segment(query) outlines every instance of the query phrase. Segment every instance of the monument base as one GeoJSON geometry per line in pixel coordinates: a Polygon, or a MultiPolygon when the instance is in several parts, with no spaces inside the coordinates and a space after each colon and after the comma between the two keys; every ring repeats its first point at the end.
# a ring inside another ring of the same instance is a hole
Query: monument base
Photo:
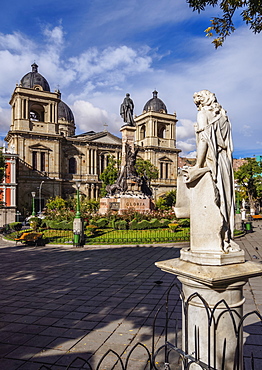
{"type": "Polygon", "coordinates": [[[121,214],[126,211],[133,209],[137,211],[142,213],[150,211],[154,209],[154,205],[153,201],[149,198],[142,195],[120,195],[116,196],[101,198],[100,205],[99,214],[103,215],[111,211],[116,211],[121,214]]]}
{"type": "Polygon", "coordinates": [[[228,253],[222,252],[212,252],[208,253],[207,251],[202,251],[194,252],[188,248],[183,248],[180,253],[181,260],[202,265],[210,265],[215,266],[215,265],[219,266],[233,264],[241,263],[245,262],[245,254],[243,250],[229,251],[228,253]]]}

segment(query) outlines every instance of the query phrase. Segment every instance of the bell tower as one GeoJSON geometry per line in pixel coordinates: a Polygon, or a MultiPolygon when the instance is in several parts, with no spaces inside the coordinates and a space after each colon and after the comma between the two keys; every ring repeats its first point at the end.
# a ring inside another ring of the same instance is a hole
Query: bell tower
{"type": "Polygon", "coordinates": [[[159,175],[159,179],[155,181],[156,185],[152,183],[153,186],[158,187],[158,193],[159,195],[169,190],[173,190],[176,185],[178,153],[181,151],[176,148],[176,126],[177,120],[176,113],[172,114],[168,114],[166,106],[162,100],[158,98],[158,92],[153,90],[153,97],[144,105],[143,113],[135,118],[136,126],[136,143],[140,148],[139,154],[140,152],[144,160],[150,160],[150,162],[158,168],[159,175]]]}
{"type": "Polygon", "coordinates": [[[53,93],[50,90],[49,85],[45,78],[40,74],[38,72],[38,67],[36,63],[32,64],[32,71],[25,75],[21,80],[20,84],[16,86],[10,101],[10,105],[12,106],[12,123],[9,131],[24,131],[38,133],[58,134],[58,105],[60,101],[60,93],[57,91],[53,93]]]}

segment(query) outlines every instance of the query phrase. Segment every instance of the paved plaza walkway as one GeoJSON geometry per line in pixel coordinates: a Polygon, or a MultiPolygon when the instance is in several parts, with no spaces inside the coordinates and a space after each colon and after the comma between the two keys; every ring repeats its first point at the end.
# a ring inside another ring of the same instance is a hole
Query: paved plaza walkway
{"type": "MultiPolygon", "coordinates": [[[[181,245],[127,246],[108,246],[77,248],[61,246],[27,247],[1,240],[0,248],[0,370],[27,370],[43,368],[66,369],[70,362],[79,357],[89,360],[90,365],[94,368],[102,356],[110,348],[125,357],[129,348],[140,342],[151,349],[153,319],[157,310],[165,301],[166,294],[171,284],[178,283],[176,276],[162,272],[153,264],[157,261],[178,257],[181,245]]],[[[249,356],[253,352],[256,369],[262,369],[262,343],[261,328],[254,317],[250,317],[245,330],[245,356],[249,356]]],[[[254,224],[254,231],[236,240],[246,251],[246,259],[262,263],[262,222],[257,220],[254,224]]],[[[262,313],[262,276],[250,280],[244,289],[246,299],[245,312],[256,310],[262,313]]],[[[164,317],[160,314],[156,324],[155,341],[156,347],[163,343],[164,317]]],[[[140,369],[139,363],[144,359],[140,350],[133,354],[129,369],[140,369]]],[[[171,304],[179,322],[181,318],[181,304],[171,304]]],[[[102,369],[110,369],[114,360],[113,356],[109,356],[102,369]]],[[[179,301],[178,289],[173,290],[172,301],[179,301]]],[[[80,359],[79,364],[75,363],[75,368],[81,368],[80,359]]]]}

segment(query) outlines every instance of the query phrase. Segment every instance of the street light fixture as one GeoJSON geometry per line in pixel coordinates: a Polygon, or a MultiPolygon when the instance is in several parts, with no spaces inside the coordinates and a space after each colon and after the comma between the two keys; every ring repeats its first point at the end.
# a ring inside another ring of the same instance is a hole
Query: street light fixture
{"type": "Polygon", "coordinates": [[[76,204],[76,214],[73,223],[73,242],[76,247],[79,247],[84,245],[84,233],[83,222],[81,217],[80,206],[80,196],[79,191],[81,183],[81,180],[79,180],[75,182],[76,184],[77,193],[76,204]]]}
{"type": "Polygon", "coordinates": [[[31,192],[32,198],[32,216],[36,216],[35,207],[35,200],[36,192],[31,192]]]}
{"type": "Polygon", "coordinates": [[[76,213],[75,218],[81,218],[80,205],[80,190],[81,180],[77,180],[75,181],[76,185],[77,192],[76,205],[76,213]]]}

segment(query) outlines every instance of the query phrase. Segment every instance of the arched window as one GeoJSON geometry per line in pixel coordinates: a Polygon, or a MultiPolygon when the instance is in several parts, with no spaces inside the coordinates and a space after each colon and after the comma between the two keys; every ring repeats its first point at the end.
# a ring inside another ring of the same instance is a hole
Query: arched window
{"type": "Polygon", "coordinates": [[[161,126],[158,131],[158,137],[161,138],[166,138],[166,128],[165,126],[161,126]]]}
{"type": "Polygon", "coordinates": [[[30,106],[30,111],[29,116],[31,121],[38,121],[44,122],[44,107],[42,105],[38,104],[34,104],[30,106]]]}
{"type": "Polygon", "coordinates": [[[73,157],[72,156],[69,160],[69,174],[76,174],[77,170],[77,168],[76,159],[73,157]]]}
{"type": "Polygon", "coordinates": [[[140,134],[140,136],[141,140],[145,138],[146,136],[146,129],[144,125],[141,127],[140,134]]]}

